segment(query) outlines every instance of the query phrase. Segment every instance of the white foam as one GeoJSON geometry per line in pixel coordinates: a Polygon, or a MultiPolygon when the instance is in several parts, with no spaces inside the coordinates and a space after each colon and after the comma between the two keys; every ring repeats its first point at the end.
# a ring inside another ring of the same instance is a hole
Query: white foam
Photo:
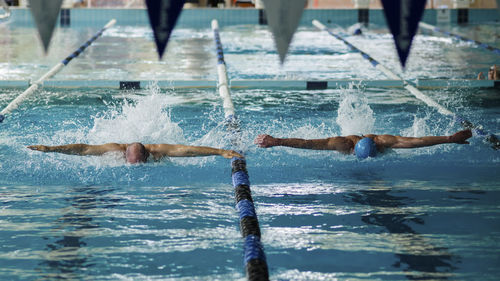
{"type": "Polygon", "coordinates": [[[135,96],[134,100],[130,102],[124,99],[123,104],[114,106],[107,112],[102,115],[94,118],[94,126],[89,130],[88,139],[88,143],[104,143],[108,142],[129,143],[133,142],[154,143],[186,143],[183,131],[178,124],[172,120],[170,105],[172,102],[170,97],[165,95],[161,95],[158,87],[155,85],[148,87],[148,96],[135,96]]]}
{"type": "Polygon", "coordinates": [[[336,119],[337,124],[341,127],[341,135],[350,135],[357,134],[355,135],[373,133],[374,129],[375,119],[373,111],[370,107],[364,94],[364,91],[352,85],[347,89],[343,90],[344,97],[343,98],[339,105],[338,111],[338,115],[336,119]]]}
{"type": "Polygon", "coordinates": [[[412,126],[408,128],[401,131],[401,135],[409,137],[418,137],[430,135],[430,129],[428,125],[427,126],[427,122],[430,118],[430,116],[428,116],[421,118],[414,116],[414,118],[412,126]]]}

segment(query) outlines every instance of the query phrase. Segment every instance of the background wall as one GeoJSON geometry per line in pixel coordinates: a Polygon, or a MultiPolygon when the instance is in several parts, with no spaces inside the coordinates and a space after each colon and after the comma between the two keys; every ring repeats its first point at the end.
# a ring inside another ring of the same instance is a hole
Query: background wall
{"type": "MultiPolygon", "coordinates": [[[[334,8],[343,9],[350,9],[354,8],[353,0],[308,0],[308,8],[323,8],[330,9],[334,8]]],[[[470,7],[473,8],[496,8],[497,6],[496,0],[472,0],[470,7]]],[[[441,6],[453,7],[453,0],[427,0],[427,8],[438,8],[441,6]]],[[[380,0],[370,0],[370,8],[377,9],[382,7],[380,0]]]]}
{"type": "MultiPolygon", "coordinates": [[[[129,8],[140,8],[145,7],[143,0],[64,0],[63,7],[106,7],[129,8]]],[[[314,9],[354,9],[354,0],[308,0],[307,7],[314,9]]],[[[488,9],[497,8],[497,4],[496,0],[471,0],[470,8],[483,9],[488,9]]],[[[427,0],[427,8],[438,8],[442,6],[453,7],[453,0],[427,0]]],[[[210,0],[187,0],[186,2],[189,7],[205,7],[209,4],[210,0]]],[[[26,7],[28,0],[6,0],[7,3],[17,6],[26,7]]],[[[370,9],[380,9],[382,8],[380,0],[370,0],[370,9]]],[[[250,2],[251,0],[220,0],[217,2],[225,2],[225,7],[234,6],[237,1],[246,1],[250,2]]],[[[251,1],[255,2],[256,0],[251,1]]]]}

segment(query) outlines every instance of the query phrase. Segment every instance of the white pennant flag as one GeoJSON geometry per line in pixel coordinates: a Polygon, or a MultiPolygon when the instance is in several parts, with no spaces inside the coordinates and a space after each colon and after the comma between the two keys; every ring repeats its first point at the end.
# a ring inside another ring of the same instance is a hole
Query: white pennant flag
{"type": "Polygon", "coordinates": [[[10,17],[10,11],[9,7],[5,1],[4,0],[0,0],[0,6],[2,9],[0,11],[3,10],[1,14],[0,12],[0,19],[2,19],[10,17]]]}
{"type": "Polygon", "coordinates": [[[270,29],[273,34],[277,50],[282,64],[283,64],[286,55],[293,36],[300,22],[301,16],[307,0],[264,0],[264,5],[267,21],[270,29]]]}
{"type": "Polygon", "coordinates": [[[62,0],[30,0],[29,2],[31,10],[32,15],[36,24],[41,39],[43,44],[45,53],[47,52],[59,12],[62,4],[62,0]]]}

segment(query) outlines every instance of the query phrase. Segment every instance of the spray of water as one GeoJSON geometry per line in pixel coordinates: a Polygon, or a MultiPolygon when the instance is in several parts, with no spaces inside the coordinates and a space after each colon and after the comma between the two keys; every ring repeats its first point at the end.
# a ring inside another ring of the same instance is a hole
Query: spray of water
{"type": "Polygon", "coordinates": [[[140,142],[147,143],[186,143],[183,131],[178,124],[172,120],[171,112],[169,108],[171,102],[168,96],[160,94],[160,89],[155,84],[147,88],[148,96],[136,96],[132,102],[124,100],[123,104],[115,105],[107,112],[102,116],[98,116],[94,118],[94,125],[89,132],[88,137],[88,142],[93,143],[114,142],[123,143],[140,142]]]}
{"type": "Polygon", "coordinates": [[[336,121],[339,126],[340,126],[342,135],[364,134],[373,133],[374,129],[375,119],[373,111],[370,107],[363,91],[359,88],[351,84],[348,89],[343,90],[343,98],[339,105],[338,114],[336,121]]]}
{"type": "MultiPolygon", "coordinates": [[[[443,130],[443,126],[447,128],[454,128],[453,120],[450,120],[451,123],[445,125],[443,122],[444,121],[434,120],[430,112],[428,112],[422,117],[414,116],[413,122],[411,126],[405,129],[401,130],[401,135],[409,137],[417,137],[448,134],[453,132],[445,132],[448,130],[443,130]],[[443,123],[441,126],[439,123],[443,123]]],[[[427,154],[429,155],[434,154],[438,151],[451,151],[457,148],[453,145],[438,145],[436,146],[426,147],[410,150],[398,150],[397,152],[401,154],[407,154],[418,155],[427,154]]]]}
{"type": "Polygon", "coordinates": [[[402,130],[401,135],[411,137],[419,137],[429,135],[431,134],[430,129],[427,123],[429,121],[430,117],[428,114],[426,117],[420,118],[416,116],[414,116],[414,118],[412,126],[406,129],[402,130]]]}
{"type": "MultiPolygon", "coordinates": [[[[182,129],[174,120],[176,116],[172,116],[171,109],[172,104],[179,103],[179,96],[160,94],[160,88],[155,84],[151,84],[146,90],[146,95],[142,95],[133,97],[129,95],[119,104],[111,106],[110,110],[105,113],[101,116],[94,117],[94,126],[89,130],[88,137],[88,143],[103,143],[107,142],[128,143],[134,142],[151,143],[163,143],[223,147],[219,140],[224,139],[224,131],[222,125],[214,127],[210,130],[199,139],[195,140],[187,140],[182,129]]],[[[202,166],[206,163],[214,161],[214,157],[183,157],[181,158],[170,158],[170,162],[176,165],[198,165],[202,166]]]]}

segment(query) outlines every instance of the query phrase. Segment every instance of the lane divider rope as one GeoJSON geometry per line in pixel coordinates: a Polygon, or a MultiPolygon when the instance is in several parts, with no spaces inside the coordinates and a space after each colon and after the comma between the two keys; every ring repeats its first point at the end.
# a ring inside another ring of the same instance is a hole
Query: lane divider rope
{"type": "MultiPolygon", "coordinates": [[[[244,241],[244,260],[247,278],[252,281],[261,280],[269,280],[268,268],[263,245],[261,241],[261,233],[253,200],[251,194],[249,177],[245,159],[235,157],[231,160],[232,174],[232,181],[235,194],[236,204],[236,208],[239,214],[240,227],[240,231],[244,241]]],[[[222,46],[219,33],[218,21],[212,20],[212,26],[217,52],[218,64],[217,62],[219,83],[218,86],[219,94],[223,100],[226,126],[230,134],[233,148],[238,148],[241,144],[241,135],[240,124],[235,114],[234,106],[232,102],[228,85],[228,81],[222,46]]]]}
{"type": "Polygon", "coordinates": [[[65,66],[73,59],[77,57],[98,38],[102,35],[104,31],[115,24],[117,20],[112,19],[98,32],[76,50],[72,54],[67,57],[61,62],[56,65],[36,81],[27,89],[7,105],[0,113],[0,123],[5,119],[5,114],[7,114],[18,108],[21,103],[28,97],[38,89],[44,81],[52,77],[58,73],[65,66]]]}
{"type": "Polygon", "coordinates": [[[481,42],[476,40],[470,39],[460,35],[452,33],[429,24],[420,21],[419,26],[423,28],[441,33],[446,35],[466,42],[475,44],[480,47],[493,52],[499,55],[500,55],[500,49],[481,42]]]}

